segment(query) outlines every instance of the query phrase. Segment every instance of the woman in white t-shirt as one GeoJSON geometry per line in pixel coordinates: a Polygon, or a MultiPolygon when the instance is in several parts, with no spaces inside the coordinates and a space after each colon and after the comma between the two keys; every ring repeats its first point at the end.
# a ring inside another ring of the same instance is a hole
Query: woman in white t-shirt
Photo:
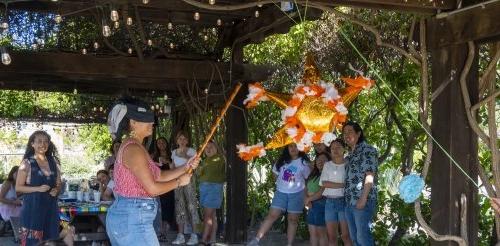
{"type": "Polygon", "coordinates": [[[320,179],[320,185],[324,187],[323,196],[327,198],[325,209],[325,220],[326,222],[329,245],[337,245],[339,225],[341,230],[341,235],[344,245],[352,245],[349,234],[348,226],[345,215],[344,185],[345,179],[345,161],[344,157],[345,145],[341,139],[337,139],[331,143],[330,148],[332,161],[325,163],[320,179]]]}
{"type": "Polygon", "coordinates": [[[304,196],[305,182],[311,171],[309,165],[309,158],[305,153],[298,150],[296,144],[289,144],[283,151],[282,155],[273,167],[272,171],[276,179],[276,188],[268,215],[259,229],[256,236],[246,245],[259,245],[260,240],[271,227],[274,222],[280,217],[283,212],[287,212],[288,226],[287,233],[288,245],[292,245],[296,233],[299,216],[303,212],[304,202],[304,196]]]}
{"type": "MultiPolygon", "coordinates": [[[[196,197],[196,191],[194,177],[193,177],[188,185],[175,189],[175,210],[176,220],[178,227],[178,234],[176,238],[171,244],[177,245],[186,243],[187,245],[198,245],[198,238],[195,231],[196,225],[200,223],[200,219],[198,213],[198,200],[196,197]],[[184,224],[191,224],[193,231],[190,238],[187,242],[184,237],[184,224]]],[[[187,133],[181,131],[177,133],[175,140],[178,146],[172,153],[171,158],[172,158],[171,169],[185,165],[190,158],[196,155],[196,151],[192,148],[188,147],[189,141],[187,133]]]]}

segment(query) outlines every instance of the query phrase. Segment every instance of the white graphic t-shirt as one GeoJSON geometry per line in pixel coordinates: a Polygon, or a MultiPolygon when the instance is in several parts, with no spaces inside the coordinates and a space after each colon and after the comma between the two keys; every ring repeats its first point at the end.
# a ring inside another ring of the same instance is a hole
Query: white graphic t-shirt
{"type": "Polygon", "coordinates": [[[300,158],[293,160],[287,164],[285,163],[278,171],[275,164],[272,171],[277,175],[276,185],[278,190],[283,193],[294,193],[302,191],[305,187],[305,181],[309,175],[311,171],[307,163],[300,158]]]}

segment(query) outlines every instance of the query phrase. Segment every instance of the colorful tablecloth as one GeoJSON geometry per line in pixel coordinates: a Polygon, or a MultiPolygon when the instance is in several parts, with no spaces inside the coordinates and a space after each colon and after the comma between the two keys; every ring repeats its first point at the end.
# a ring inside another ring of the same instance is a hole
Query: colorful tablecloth
{"type": "Polygon", "coordinates": [[[92,203],[72,203],[68,204],[61,204],[59,205],[60,211],[60,213],[68,216],[73,217],[77,215],[96,214],[102,213],[106,213],[109,205],[100,204],[92,203]]]}

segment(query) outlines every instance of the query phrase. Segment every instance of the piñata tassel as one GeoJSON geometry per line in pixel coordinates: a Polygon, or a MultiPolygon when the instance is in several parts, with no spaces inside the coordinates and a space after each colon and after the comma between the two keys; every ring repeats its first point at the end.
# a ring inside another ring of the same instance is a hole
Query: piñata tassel
{"type": "Polygon", "coordinates": [[[266,155],[266,152],[263,143],[258,143],[258,144],[250,146],[244,145],[246,144],[241,144],[237,145],[238,153],[239,157],[243,160],[245,161],[249,161],[257,157],[262,157],[266,155]]]}

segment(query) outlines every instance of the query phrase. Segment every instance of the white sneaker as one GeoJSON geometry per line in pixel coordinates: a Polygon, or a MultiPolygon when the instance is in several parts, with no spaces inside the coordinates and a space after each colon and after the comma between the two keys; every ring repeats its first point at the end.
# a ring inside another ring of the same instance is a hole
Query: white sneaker
{"type": "Polygon", "coordinates": [[[185,238],[183,234],[177,234],[177,235],[176,239],[171,243],[174,245],[180,245],[185,243],[185,238]]]}
{"type": "Polygon", "coordinates": [[[198,243],[198,238],[197,234],[193,234],[195,233],[191,234],[191,236],[189,240],[186,244],[189,245],[197,245],[198,243]]]}

